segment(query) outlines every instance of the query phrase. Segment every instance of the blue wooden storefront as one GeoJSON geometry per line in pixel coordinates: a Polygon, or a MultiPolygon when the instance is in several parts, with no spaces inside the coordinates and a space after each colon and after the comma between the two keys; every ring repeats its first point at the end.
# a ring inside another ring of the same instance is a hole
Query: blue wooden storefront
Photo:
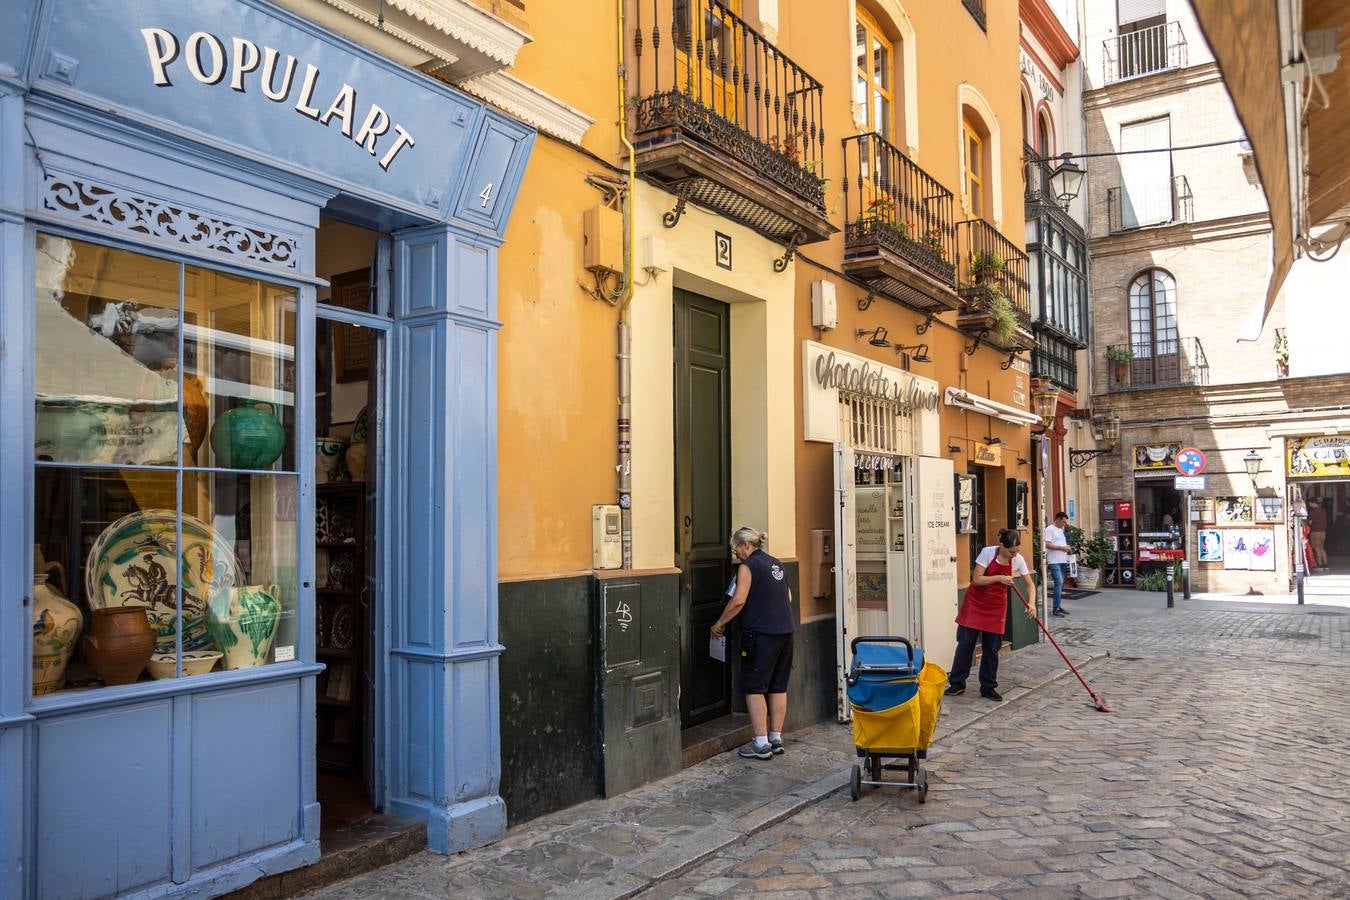
{"type": "Polygon", "coordinates": [[[499,785],[496,577],[496,268],[498,248],[532,143],[533,131],[444,85],[409,70],[260,0],[19,0],[9,3],[0,37],[0,698],[0,895],[6,898],[211,895],[314,860],[320,851],[314,744],[315,684],[313,513],[313,373],[307,363],[296,366],[299,580],[295,660],[250,669],[34,697],[30,687],[34,448],[34,251],[39,231],[289,286],[296,294],[296,360],[313,359],[316,231],[322,214],[392,235],[393,311],[389,321],[385,599],[379,616],[374,791],[385,810],[426,820],[431,848],[449,852],[491,840],[506,826],[499,785]],[[280,101],[264,93],[260,75],[268,51],[297,60],[294,81],[280,101]],[[202,237],[245,228],[249,242],[202,237]],[[173,210],[170,216],[127,216],[128,210],[173,210]]]}

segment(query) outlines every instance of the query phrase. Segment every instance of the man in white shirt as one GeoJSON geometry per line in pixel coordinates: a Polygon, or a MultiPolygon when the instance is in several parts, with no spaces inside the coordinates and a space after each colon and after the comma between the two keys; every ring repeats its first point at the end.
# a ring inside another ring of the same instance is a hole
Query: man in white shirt
{"type": "Polygon", "coordinates": [[[1046,555],[1047,567],[1053,580],[1053,607],[1052,614],[1057,617],[1068,616],[1067,611],[1062,608],[1062,590],[1067,572],[1070,548],[1064,529],[1068,522],[1068,515],[1061,510],[1055,516],[1052,524],[1045,528],[1043,544],[1046,555]]]}

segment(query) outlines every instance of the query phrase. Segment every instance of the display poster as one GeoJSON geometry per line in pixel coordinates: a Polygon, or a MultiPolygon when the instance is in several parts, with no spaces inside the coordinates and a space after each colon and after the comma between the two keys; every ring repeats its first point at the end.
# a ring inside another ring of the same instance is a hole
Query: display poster
{"type": "Polygon", "coordinates": [[[962,534],[974,533],[975,529],[974,514],[976,478],[970,475],[958,474],[955,478],[956,500],[956,532],[962,534]]]}
{"type": "Polygon", "coordinates": [[[1161,444],[1144,444],[1134,445],[1133,450],[1134,467],[1135,472],[1144,471],[1171,470],[1175,468],[1178,455],[1182,449],[1180,441],[1161,444]]]}
{"type": "Polygon", "coordinates": [[[1296,479],[1350,477],[1350,436],[1304,436],[1286,439],[1286,471],[1288,477],[1296,479]]]}
{"type": "Polygon", "coordinates": [[[1215,499],[1216,517],[1216,524],[1223,526],[1254,524],[1253,498],[1248,496],[1222,496],[1215,499]]]}
{"type": "Polygon", "coordinates": [[[1115,505],[1116,509],[1116,514],[1119,519],[1129,519],[1133,517],[1133,503],[1130,501],[1117,501],[1115,505]]]}
{"type": "Polygon", "coordinates": [[[1261,524],[1279,523],[1283,521],[1283,498],[1276,496],[1260,496],[1255,498],[1255,522],[1261,524]]]}
{"type": "Polygon", "coordinates": [[[1275,537],[1273,529],[1249,529],[1247,533],[1249,550],[1252,570],[1272,572],[1276,570],[1275,537]]]}
{"type": "Polygon", "coordinates": [[[1251,568],[1251,557],[1248,540],[1248,532],[1244,529],[1230,529],[1222,532],[1224,548],[1224,569],[1229,570],[1247,570],[1251,568]]]}
{"type": "Polygon", "coordinates": [[[887,512],[884,486],[856,486],[855,491],[855,517],[856,551],[860,558],[866,555],[877,554],[884,554],[886,547],[886,536],[887,512]]]}
{"type": "Polygon", "coordinates": [[[1211,524],[1215,523],[1215,510],[1213,497],[1193,497],[1191,501],[1192,507],[1192,512],[1194,520],[1202,523],[1211,524]]]}
{"type": "Polygon", "coordinates": [[[1199,549],[1199,561],[1204,562],[1222,562],[1224,558],[1224,550],[1223,533],[1216,529],[1199,529],[1198,533],[1199,549]]]}

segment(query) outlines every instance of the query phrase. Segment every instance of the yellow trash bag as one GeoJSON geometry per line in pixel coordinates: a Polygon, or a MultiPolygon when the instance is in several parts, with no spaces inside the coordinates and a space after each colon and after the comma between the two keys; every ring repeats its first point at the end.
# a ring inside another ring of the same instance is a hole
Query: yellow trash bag
{"type": "MultiPolygon", "coordinates": [[[[917,748],[920,734],[920,700],[917,692],[911,699],[899,705],[880,712],[869,712],[854,704],[852,712],[854,742],[857,747],[874,752],[885,750],[908,750],[917,748]]],[[[913,685],[913,675],[908,680],[913,685]]]]}
{"type": "Polygon", "coordinates": [[[948,675],[940,666],[926,661],[919,675],[918,681],[919,687],[917,700],[919,709],[918,749],[926,749],[931,743],[941,707],[943,695],[947,686],[948,675]]]}

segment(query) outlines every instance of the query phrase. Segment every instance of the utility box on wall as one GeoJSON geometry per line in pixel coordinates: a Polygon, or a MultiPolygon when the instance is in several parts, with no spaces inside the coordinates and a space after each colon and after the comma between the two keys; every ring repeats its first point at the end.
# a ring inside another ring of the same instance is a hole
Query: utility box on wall
{"type": "Polygon", "coordinates": [[[585,211],[583,217],[584,245],[584,266],[587,270],[616,273],[623,271],[623,217],[619,211],[603,205],[597,205],[585,211]]]}
{"type": "Polygon", "coordinates": [[[830,597],[833,591],[834,578],[833,573],[835,557],[834,552],[834,537],[832,529],[817,528],[811,530],[811,539],[805,579],[811,597],[819,599],[830,597]]]}
{"type": "Polygon", "coordinates": [[[621,524],[621,513],[618,505],[594,505],[593,510],[593,569],[618,569],[622,563],[621,524]]]}

